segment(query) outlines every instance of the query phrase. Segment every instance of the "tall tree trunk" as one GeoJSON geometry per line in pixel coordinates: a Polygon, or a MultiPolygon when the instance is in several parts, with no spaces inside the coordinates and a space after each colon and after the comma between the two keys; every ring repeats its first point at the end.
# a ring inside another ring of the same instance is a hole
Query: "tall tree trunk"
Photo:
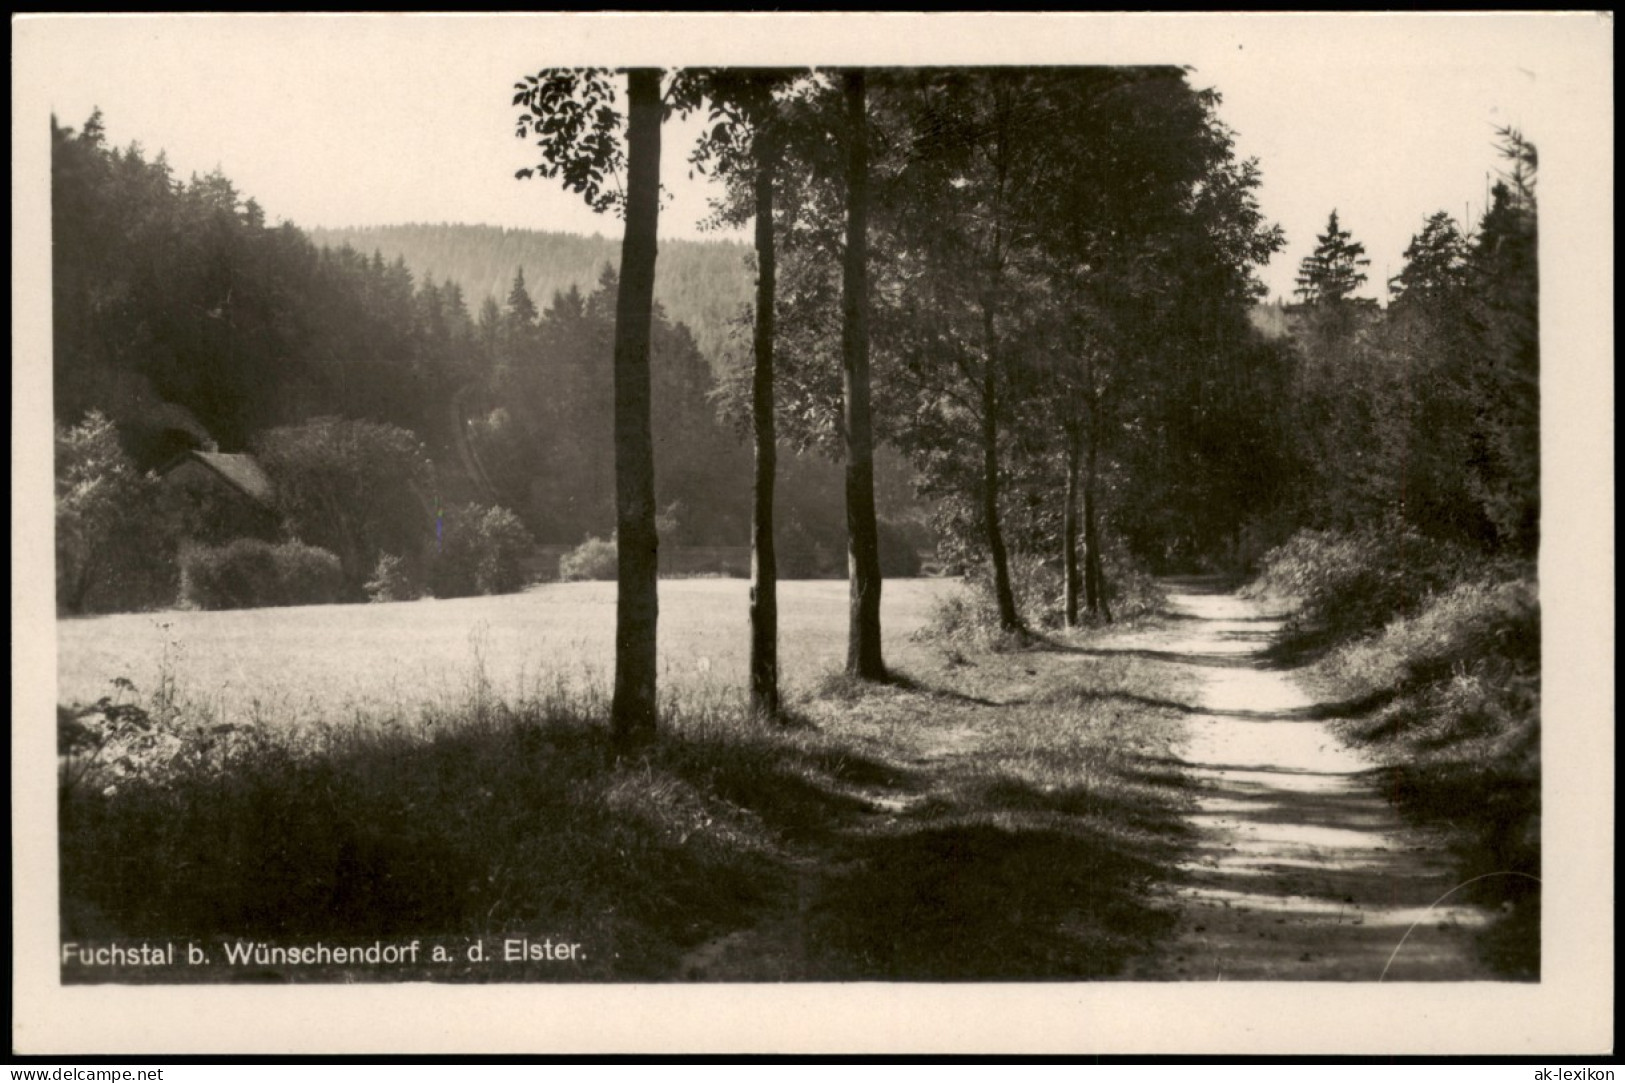
{"type": "Polygon", "coordinates": [[[616,314],[614,369],[618,578],[615,683],[611,713],[613,733],[618,744],[627,747],[652,739],[657,726],[656,659],[658,546],[651,411],[650,343],[657,244],[661,107],[659,69],[632,69],[628,74],[629,106],[626,216],[616,314]]]}
{"type": "Polygon", "coordinates": [[[756,716],[777,717],[780,707],[778,679],[776,571],[773,518],[776,456],[774,401],[775,253],[773,231],[774,162],[777,152],[768,133],[757,130],[754,149],[755,239],[758,267],[754,337],[754,362],[752,407],[755,443],[755,464],[752,523],[752,585],[750,599],[750,709],[756,716]]]}
{"type": "Polygon", "coordinates": [[[1083,577],[1078,552],[1080,477],[1083,444],[1080,429],[1075,420],[1067,424],[1066,489],[1063,522],[1064,608],[1066,626],[1074,628],[1079,625],[1079,608],[1083,577]]]}
{"type": "Polygon", "coordinates": [[[1098,528],[1097,467],[1099,437],[1097,412],[1098,402],[1091,408],[1083,490],[1084,527],[1086,554],[1085,585],[1088,612],[1109,624],[1114,620],[1106,596],[1106,584],[1101,560],[1098,528]]]}
{"type": "Polygon", "coordinates": [[[1014,597],[1008,557],[999,520],[998,403],[997,388],[998,352],[992,302],[985,299],[982,307],[985,342],[985,351],[983,372],[981,434],[983,458],[983,517],[985,534],[993,569],[996,603],[1001,628],[1007,631],[1019,631],[1021,624],[1014,597]]]}
{"type": "Polygon", "coordinates": [[[1009,168],[1009,136],[1012,106],[1011,83],[1004,78],[993,82],[995,123],[994,165],[997,175],[992,216],[994,224],[986,289],[981,298],[984,340],[984,360],[982,393],[983,509],[984,527],[994,575],[995,596],[1001,629],[1014,632],[1022,628],[1010,578],[1009,562],[999,518],[998,421],[998,376],[1002,360],[997,335],[996,314],[1005,266],[1004,221],[1005,192],[1009,168]]]}
{"type": "Polygon", "coordinates": [[[861,70],[845,73],[844,84],[848,124],[846,245],[843,280],[843,379],[844,423],[847,446],[846,497],[849,551],[850,610],[847,673],[868,680],[884,680],[880,619],[881,581],[877,527],[874,503],[873,448],[868,347],[867,221],[868,204],[868,160],[865,75],[861,70]]]}

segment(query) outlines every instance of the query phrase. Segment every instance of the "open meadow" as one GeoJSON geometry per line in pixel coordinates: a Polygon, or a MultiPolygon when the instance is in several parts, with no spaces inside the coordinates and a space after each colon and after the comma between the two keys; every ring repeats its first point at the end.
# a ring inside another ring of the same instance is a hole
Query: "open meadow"
{"type": "MultiPolygon", "coordinates": [[[[426,703],[461,702],[481,674],[491,694],[504,699],[562,690],[588,694],[607,689],[612,677],[616,586],[609,582],[546,583],[515,595],[375,604],[290,607],[208,612],[179,610],[70,619],[58,622],[58,703],[88,703],[110,693],[112,680],[123,676],[144,693],[171,679],[184,697],[207,705],[224,722],[250,718],[319,721],[326,714],[411,711],[426,703]]],[[[665,580],[661,584],[660,659],[664,689],[712,704],[742,699],[746,671],[748,583],[740,579],[665,580]]],[[[842,666],[846,648],[847,584],[823,580],[781,582],[781,663],[785,685],[792,694],[842,666]]],[[[881,611],[887,657],[905,666],[917,647],[909,637],[928,621],[934,601],[957,588],[952,580],[888,580],[881,611]]]]}

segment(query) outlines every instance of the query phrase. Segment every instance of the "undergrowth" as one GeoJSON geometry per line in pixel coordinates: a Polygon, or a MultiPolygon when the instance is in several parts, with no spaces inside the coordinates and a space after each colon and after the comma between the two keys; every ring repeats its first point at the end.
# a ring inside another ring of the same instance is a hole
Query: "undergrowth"
{"type": "Polygon", "coordinates": [[[1487,960],[1511,977],[1539,977],[1541,625],[1537,591],[1532,568],[1468,560],[1460,551],[1423,540],[1393,523],[1391,529],[1353,536],[1305,532],[1271,555],[1253,592],[1294,597],[1301,607],[1289,626],[1288,649],[1319,656],[1311,673],[1345,701],[1378,705],[1338,724],[1345,738],[1369,748],[1382,763],[1388,789],[1409,816],[1448,828],[1456,849],[1458,873],[1468,896],[1505,914],[1482,941],[1487,960]]]}
{"type": "MultiPolygon", "coordinates": [[[[64,711],[59,807],[66,936],[311,938],[568,932],[593,948],[582,966],[554,978],[653,976],[667,971],[685,946],[743,922],[781,886],[775,843],[758,818],[695,787],[684,776],[687,740],[679,735],[637,761],[617,761],[589,706],[556,699],[518,703],[478,702],[452,716],[426,708],[415,718],[379,717],[327,725],[240,726],[108,699],[85,711],[64,711]]],[[[730,749],[734,770],[763,769],[776,755],[770,743],[744,740],[730,749]]]]}
{"type": "Polygon", "coordinates": [[[1416,613],[1433,594],[1461,580],[1473,566],[1468,554],[1456,547],[1424,537],[1399,520],[1388,520],[1356,533],[1304,530],[1266,555],[1259,575],[1244,593],[1254,596],[1293,599],[1299,607],[1287,627],[1280,647],[1297,655],[1318,653],[1350,639],[1381,630],[1391,619],[1416,613]]]}
{"type": "MultiPolygon", "coordinates": [[[[1036,642],[1029,636],[1001,627],[990,566],[985,566],[964,580],[960,589],[939,598],[929,620],[916,637],[952,646],[991,650],[1021,649],[1036,642]]],[[[1018,554],[1011,561],[1011,583],[1023,629],[1031,634],[1062,628],[1065,622],[1065,592],[1063,571],[1056,563],[1018,554]]],[[[1158,612],[1166,602],[1166,593],[1153,575],[1129,558],[1108,552],[1104,560],[1105,595],[1115,622],[1128,623],[1158,612]]],[[[1079,598],[1079,617],[1086,627],[1101,625],[1103,616],[1088,613],[1079,598]]]]}
{"type": "MultiPolygon", "coordinates": [[[[258,707],[248,719],[229,719],[167,678],[146,693],[122,679],[95,705],[59,708],[59,825],[64,938],[94,941],[137,938],[289,944],[569,938],[587,950],[571,962],[377,972],[340,966],[253,974],[203,967],[181,980],[664,980],[687,977],[685,960],[697,947],[790,915],[804,940],[790,977],[835,979],[1106,976],[1167,924],[1144,895],[1172,860],[1177,801],[1161,777],[1142,777],[1141,756],[1164,755],[1174,712],[1144,707],[1128,674],[1104,668],[1091,696],[1040,690],[1029,705],[997,703],[904,676],[886,685],[831,680],[793,703],[796,725],[773,727],[749,719],[728,696],[666,695],[659,738],[632,758],[618,756],[608,734],[606,696],[560,683],[508,699],[495,694],[476,653],[476,669],[459,695],[411,708],[382,705],[295,720],[258,707]],[[806,899],[808,867],[821,885],[806,899]]],[[[1039,661],[981,656],[976,689],[1030,683],[1039,661]]]]}

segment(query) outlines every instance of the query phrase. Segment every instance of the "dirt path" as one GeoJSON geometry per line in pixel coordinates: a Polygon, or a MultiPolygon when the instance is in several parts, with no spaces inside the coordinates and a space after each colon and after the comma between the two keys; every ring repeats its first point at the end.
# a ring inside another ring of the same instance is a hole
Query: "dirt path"
{"type": "Polygon", "coordinates": [[[1199,583],[1182,583],[1171,598],[1174,622],[1151,630],[1125,633],[1090,645],[1097,651],[1138,653],[1192,669],[1199,680],[1186,744],[1179,754],[1197,791],[1190,819],[1197,840],[1165,902],[1179,914],[1178,931],[1154,957],[1137,960],[1123,976],[1132,980],[1473,980],[1493,977],[1475,958],[1471,933],[1487,924],[1489,914],[1472,907],[1437,902],[1456,886],[1442,839],[1404,824],[1367,773],[1372,765],[1336,739],[1314,698],[1286,671],[1268,667],[1261,656],[1281,622],[1263,606],[1199,583]]]}
{"type": "Polygon", "coordinates": [[[803,824],[788,898],[759,924],[702,943],[682,959],[677,974],[692,980],[754,981],[811,980],[1489,980],[1495,976],[1477,962],[1473,937],[1490,915],[1445,897],[1457,886],[1444,839],[1403,823],[1360,755],[1337,741],[1321,704],[1288,671],[1270,667],[1263,654],[1281,628],[1279,616],[1204,581],[1176,581],[1167,618],[1145,628],[962,663],[953,680],[940,671],[914,687],[875,691],[833,708],[840,770],[813,785],[839,812],[814,830],[803,824]],[[1062,725],[1069,689],[1083,689],[1090,708],[1072,714],[1076,731],[1062,725]]]}

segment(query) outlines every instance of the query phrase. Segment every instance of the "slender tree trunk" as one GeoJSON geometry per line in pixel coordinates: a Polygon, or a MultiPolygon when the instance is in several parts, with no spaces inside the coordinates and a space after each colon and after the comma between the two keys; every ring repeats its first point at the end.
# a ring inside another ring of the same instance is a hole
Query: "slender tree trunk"
{"type": "Polygon", "coordinates": [[[1085,581],[1088,611],[1108,623],[1114,621],[1106,596],[1106,584],[1101,560],[1098,528],[1097,467],[1099,437],[1096,410],[1092,408],[1090,420],[1083,489],[1084,526],[1086,554],[1085,581]]]}
{"type": "Polygon", "coordinates": [[[868,160],[865,75],[860,69],[845,74],[844,85],[848,121],[847,190],[847,225],[843,283],[843,387],[845,435],[847,443],[846,494],[849,552],[850,610],[847,673],[868,680],[884,680],[880,616],[881,586],[877,525],[874,505],[873,446],[868,348],[867,218],[868,208],[868,160]]]}
{"type": "Polygon", "coordinates": [[[995,310],[998,303],[1005,261],[1004,226],[1005,191],[1009,166],[1009,129],[1011,118],[1010,82],[997,78],[993,84],[996,118],[994,159],[997,176],[992,214],[994,225],[986,289],[981,300],[984,340],[984,360],[982,393],[983,507],[984,527],[994,575],[995,596],[1001,629],[1014,632],[1022,628],[1010,576],[1008,555],[1002,534],[999,513],[998,418],[998,375],[1002,360],[998,342],[995,310]]]}
{"type": "Polygon", "coordinates": [[[624,748],[652,739],[657,726],[656,657],[658,548],[651,410],[650,350],[653,294],[657,248],[661,106],[659,69],[633,69],[629,72],[628,177],[625,227],[616,314],[614,369],[618,578],[615,683],[611,713],[614,738],[624,748]]]}
{"type": "Polygon", "coordinates": [[[1066,490],[1063,521],[1064,606],[1066,626],[1076,628],[1079,623],[1079,608],[1083,577],[1078,552],[1080,477],[1082,462],[1082,440],[1079,426],[1074,422],[1067,425],[1066,490]]]}
{"type": "Polygon", "coordinates": [[[981,433],[984,478],[982,487],[984,528],[993,570],[996,602],[1001,628],[1007,631],[1019,631],[1021,624],[1014,597],[1008,558],[999,519],[999,498],[997,365],[998,355],[993,309],[990,301],[983,301],[985,351],[983,372],[981,433]]]}
{"type": "Polygon", "coordinates": [[[778,676],[776,574],[773,516],[776,460],[774,401],[775,254],[773,230],[774,163],[777,153],[768,134],[758,130],[754,149],[755,239],[758,267],[754,334],[753,413],[755,452],[752,528],[752,585],[750,599],[750,676],[749,703],[752,713],[762,717],[777,717],[780,707],[778,676]]]}

